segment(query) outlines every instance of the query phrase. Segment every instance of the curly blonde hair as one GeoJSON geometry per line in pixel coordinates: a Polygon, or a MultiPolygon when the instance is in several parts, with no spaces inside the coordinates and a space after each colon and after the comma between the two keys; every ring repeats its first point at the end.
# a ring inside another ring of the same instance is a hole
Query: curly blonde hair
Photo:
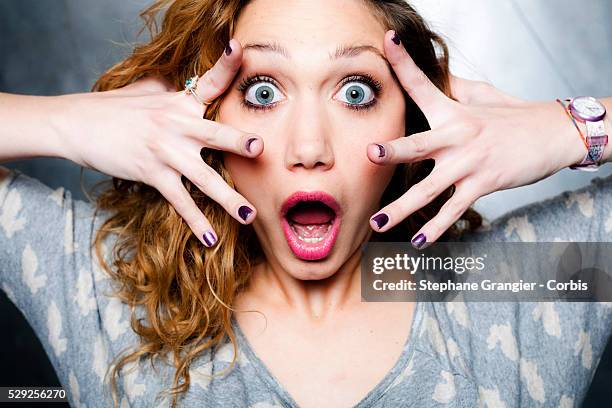
{"type": "MultiPolygon", "coordinates": [[[[189,366],[199,354],[229,338],[236,351],[235,335],[231,327],[232,305],[237,294],[246,286],[254,260],[263,255],[252,226],[239,224],[218,204],[206,196],[183,176],[182,183],[218,233],[219,241],[213,249],[204,247],[182,218],[157,190],[143,183],[115,178],[97,184],[92,188],[107,187],[95,198],[97,209],[113,212],[97,232],[93,245],[103,268],[118,285],[115,295],[131,307],[131,327],[140,339],[139,347],[119,353],[109,367],[113,400],[117,407],[117,375],[126,364],[144,359],[166,358],[171,352],[175,369],[172,387],[164,391],[172,396],[172,407],[176,406],[179,396],[190,388],[189,366]],[[109,234],[117,234],[111,266],[104,261],[101,244],[109,234]],[[138,319],[134,309],[138,305],[145,313],[146,319],[138,319]]],[[[151,41],[135,47],[129,57],[108,69],[93,86],[92,91],[105,91],[123,87],[145,76],[163,77],[180,90],[186,79],[209,69],[221,55],[233,32],[233,25],[248,0],[157,0],[140,14],[150,34],[151,41]],[[160,29],[156,20],[165,9],[160,29]]],[[[430,30],[425,22],[413,8],[403,0],[361,0],[387,28],[395,30],[417,64],[444,93],[450,96],[448,50],[442,38],[430,30]]],[[[412,214],[400,224],[383,234],[373,234],[372,241],[405,241],[437,213],[454,192],[452,185],[428,205],[412,214]]],[[[382,206],[396,199],[412,185],[427,177],[435,163],[430,160],[398,166],[381,200],[382,206]]],[[[439,240],[456,239],[464,230],[473,231],[482,224],[482,217],[470,207],[461,217],[462,224],[453,225],[439,240]]],[[[405,93],[407,134],[428,130],[427,119],[405,93]]],[[[201,158],[219,173],[230,186],[235,187],[224,166],[222,153],[214,150],[202,149],[201,158]]],[[[207,110],[206,119],[217,119],[219,103],[219,98],[207,110]]]]}

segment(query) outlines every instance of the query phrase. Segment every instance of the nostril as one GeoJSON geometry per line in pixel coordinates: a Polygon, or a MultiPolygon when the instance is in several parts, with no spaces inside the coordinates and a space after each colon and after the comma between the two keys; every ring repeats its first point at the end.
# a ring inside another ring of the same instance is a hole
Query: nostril
{"type": "Polygon", "coordinates": [[[333,149],[331,145],[321,137],[310,135],[311,139],[307,140],[291,141],[287,147],[286,152],[286,163],[287,167],[297,169],[298,166],[307,169],[325,169],[333,167],[334,157],[333,149]]]}
{"type": "Polygon", "coordinates": [[[291,166],[294,168],[304,168],[309,169],[322,168],[324,169],[332,167],[330,163],[326,163],[321,161],[317,161],[317,162],[311,165],[307,163],[306,164],[302,162],[295,163],[291,166]]]}

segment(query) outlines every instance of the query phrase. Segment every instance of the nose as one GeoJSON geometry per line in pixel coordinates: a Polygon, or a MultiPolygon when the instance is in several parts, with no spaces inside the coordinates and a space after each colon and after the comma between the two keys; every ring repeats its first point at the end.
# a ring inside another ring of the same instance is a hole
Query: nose
{"type": "Polygon", "coordinates": [[[331,122],[321,102],[315,98],[307,98],[312,100],[294,104],[291,115],[287,118],[285,159],[287,168],[292,171],[300,169],[311,169],[328,170],[334,166],[334,157],[331,136],[331,122]]]}

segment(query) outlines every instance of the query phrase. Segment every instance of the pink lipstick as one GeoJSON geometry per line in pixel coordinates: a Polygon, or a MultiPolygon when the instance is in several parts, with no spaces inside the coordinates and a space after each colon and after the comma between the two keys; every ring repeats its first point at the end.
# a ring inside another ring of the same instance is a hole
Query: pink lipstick
{"type": "Polygon", "coordinates": [[[286,239],[290,248],[295,256],[303,260],[318,260],[327,257],[331,251],[340,230],[341,216],[340,206],[333,196],[322,191],[308,192],[299,191],[290,195],[284,202],[281,208],[281,221],[286,239]]]}

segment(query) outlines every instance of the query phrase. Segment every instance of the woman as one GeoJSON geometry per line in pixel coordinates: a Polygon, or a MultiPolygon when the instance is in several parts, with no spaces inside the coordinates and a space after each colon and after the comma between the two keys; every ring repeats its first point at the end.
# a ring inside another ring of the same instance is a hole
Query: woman
{"type": "MultiPolygon", "coordinates": [[[[2,160],[52,154],[115,176],[113,187],[100,194],[95,207],[17,173],[5,175],[1,190],[3,287],[38,332],[74,405],[107,405],[102,389],[108,363],[116,357],[109,378],[120,377],[118,403],[137,406],[169,405],[154,398],[170,386],[175,392],[168,401],[186,406],[463,406],[570,405],[581,400],[610,332],[610,310],[596,303],[562,304],[362,303],[360,298],[359,261],[361,244],[371,239],[394,241],[424,235],[415,245],[440,239],[513,240],[505,234],[509,220],[526,216],[538,232],[537,239],[607,240],[610,231],[589,227],[610,210],[612,179],[599,180],[586,191],[593,200],[590,220],[565,205],[567,195],[517,210],[479,233],[480,216],[468,207],[479,195],[536,181],[583,159],[584,147],[562,109],[554,103],[525,103],[486,88],[471,93],[472,84],[456,80],[452,87],[461,103],[451,100],[445,46],[408,5],[400,1],[355,1],[235,2],[170,1],[160,34],[101,77],[94,89],[105,92],[40,100],[48,114],[37,123],[23,124],[24,98],[4,97],[3,116],[12,118],[4,132],[26,136],[2,145],[2,160]],[[181,86],[194,73],[205,73],[191,94],[160,91],[181,86]],[[97,118],[116,117],[117,123],[91,127],[85,141],[78,123],[97,118]],[[577,229],[571,238],[546,221],[561,216],[577,229]],[[27,128],[43,131],[49,117],[48,137],[33,143],[27,128]],[[462,234],[454,222],[461,217],[473,231],[462,234]],[[548,138],[534,138],[533,129],[544,129],[548,138]],[[144,75],[163,77],[167,82],[150,79],[134,82],[144,75]],[[128,119],[139,125],[128,132],[128,119]],[[443,51],[438,60],[433,42],[443,51]],[[57,260],[42,256],[56,252],[57,260]]],[[[158,2],[146,14],[152,18],[166,2],[158,2]]]]}

